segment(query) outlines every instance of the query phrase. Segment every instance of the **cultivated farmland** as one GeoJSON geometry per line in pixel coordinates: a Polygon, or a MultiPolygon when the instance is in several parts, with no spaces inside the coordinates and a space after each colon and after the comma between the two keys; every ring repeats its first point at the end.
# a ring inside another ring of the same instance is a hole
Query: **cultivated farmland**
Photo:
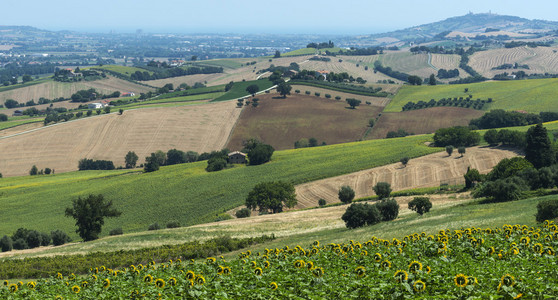
{"type": "Polygon", "coordinates": [[[84,90],[92,88],[103,94],[109,94],[115,91],[126,92],[133,92],[137,94],[151,90],[153,89],[141,85],[135,84],[131,82],[109,76],[107,79],[104,79],[92,81],[83,81],[71,83],[51,81],[26,87],[0,92],[0,103],[2,103],[8,99],[13,99],[19,102],[26,102],[33,99],[37,102],[40,97],[51,99],[62,97],[67,98],[79,90],[84,90]]]}
{"type": "MultiPolygon", "coordinates": [[[[227,147],[234,150],[242,150],[242,141],[251,138],[257,138],[271,145],[277,149],[292,149],[295,142],[302,138],[316,138],[319,143],[336,144],[360,140],[367,130],[368,120],[378,115],[381,110],[381,106],[369,106],[364,103],[364,98],[373,98],[354,95],[350,96],[362,100],[362,104],[355,109],[349,109],[345,99],[338,101],[333,98],[340,93],[324,90],[332,95],[332,99],[325,99],[323,92],[320,97],[305,95],[304,90],[314,90],[314,88],[301,86],[301,94],[293,94],[284,99],[277,94],[265,94],[256,96],[260,99],[258,107],[248,106],[244,108],[232,135],[227,147]]],[[[376,103],[387,100],[384,98],[377,98],[376,103]]]]}
{"type": "Polygon", "coordinates": [[[374,195],[372,188],[377,182],[386,182],[390,183],[394,191],[413,188],[439,186],[441,181],[453,179],[462,184],[464,175],[469,167],[477,169],[482,173],[486,173],[502,159],[517,156],[515,152],[506,149],[470,147],[462,158],[457,155],[449,156],[444,152],[436,153],[410,160],[407,166],[403,167],[402,163],[397,163],[345,175],[325,179],[303,184],[296,187],[298,204],[297,208],[313,207],[317,206],[318,201],[321,197],[329,203],[339,202],[338,193],[340,186],[350,185],[355,191],[355,198],[365,197],[374,195]]]}
{"type": "Polygon", "coordinates": [[[327,62],[311,60],[302,64],[300,68],[315,71],[326,71],[338,73],[346,72],[355,78],[360,77],[373,84],[381,80],[387,80],[389,79],[397,81],[379,72],[374,72],[373,67],[373,62],[368,63],[367,60],[373,61],[377,59],[377,55],[373,56],[341,56],[331,57],[331,61],[327,62]],[[365,70],[365,66],[368,66],[368,70],[365,70]],[[338,61],[342,59],[342,63],[338,61]]]}
{"type": "Polygon", "coordinates": [[[53,168],[59,172],[76,170],[78,161],[83,158],[114,160],[116,166],[124,164],[124,157],[128,151],[135,151],[142,160],[152,152],[159,150],[165,151],[174,148],[202,152],[222,149],[240,112],[231,101],[226,103],[144,109],[127,111],[122,115],[114,114],[97,116],[66,123],[62,123],[30,133],[4,139],[0,145],[0,151],[3,155],[0,161],[0,168],[4,176],[26,175],[33,164],[40,168],[53,168]]]}
{"type": "Polygon", "coordinates": [[[458,107],[434,107],[430,108],[420,109],[402,112],[391,112],[383,113],[378,119],[367,139],[384,138],[389,131],[395,131],[402,129],[409,133],[417,134],[434,133],[437,129],[461,125],[466,127],[471,119],[480,117],[485,113],[484,111],[458,107]]]}
{"type": "Polygon", "coordinates": [[[522,71],[528,74],[537,73],[549,73],[554,74],[558,73],[558,47],[538,47],[534,48],[526,47],[516,47],[514,48],[506,48],[475,52],[470,58],[469,65],[484,76],[490,78],[497,74],[506,72],[510,74],[513,72],[522,71]],[[523,65],[528,65],[530,69],[516,69],[492,70],[492,68],[500,66],[504,64],[516,64],[523,65]]]}
{"type": "Polygon", "coordinates": [[[485,110],[495,109],[514,110],[521,110],[537,113],[543,111],[558,111],[558,100],[555,95],[558,94],[558,79],[534,79],[532,80],[501,81],[454,85],[420,86],[403,86],[394,98],[390,101],[385,110],[387,112],[400,112],[405,104],[410,101],[414,102],[423,101],[427,102],[432,99],[439,100],[443,98],[466,97],[471,94],[474,100],[479,99],[486,100],[493,97],[493,102],[485,106],[485,110]],[[469,89],[467,93],[463,92],[465,88],[469,89]]]}

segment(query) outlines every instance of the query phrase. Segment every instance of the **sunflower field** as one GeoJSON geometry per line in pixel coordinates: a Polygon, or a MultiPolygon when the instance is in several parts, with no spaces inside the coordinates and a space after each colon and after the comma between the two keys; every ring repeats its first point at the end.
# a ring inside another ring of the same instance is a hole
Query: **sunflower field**
{"type": "Polygon", "coordinates": [[[81,276],[59,273],[47,279],[25,283],[5,281],[0,289],[0,298],[5,299],[251,299],[487,299],[556,299],[558,295],[558,269],[555,249],[558,245],[558,226],[552,222],[546,221],[536,228],[525,225],[507,225],[497,228],[479,228],[441,229],[435,236],[417,232],[401,239],[386,240],[374,237],[364,242],[350,241],[343,244],[323,244],[317,241],[307,247],[298,246],[269,249],[255,253],[248,251],[240,253],[238,258],[211,257],[200,261],[171,261],[161,264],[134,265],[118,270],[101,266],[91,269],[89,274],[81,276]]]}

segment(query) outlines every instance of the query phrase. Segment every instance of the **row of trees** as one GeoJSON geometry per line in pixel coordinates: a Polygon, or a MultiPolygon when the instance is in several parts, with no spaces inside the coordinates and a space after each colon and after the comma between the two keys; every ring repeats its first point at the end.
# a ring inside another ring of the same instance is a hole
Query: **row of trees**
{"type": "Polygon", "coordinates": [[[478,132],[474,131],[467,127],[463,126],[454,126],[456,127],[444,128],[438,129],[435,133],[433,138],[434,140],[434,144],[439,147],[443,147],[451,145],[458,147],[462,146],[467,147],[477,145],[480,141],[480,135],[478,132]]]}
{"type": "Polygon", "coordinates": [[[31,230],[24,228],[20,228],[16,230],[12,236],[4,235],[0,240],[0,247],[3,253],[15,249],[17,250],[30,249],[42,246],[54,245],[56,246],[64,244],[71,240],[67,234],[60,230],[56,230],[49,233],[40,232],[36,230],[31,230]]]}
{"type": "Polygon", "coordinates": [[[415,102],[410,101],[402,107],[402,111],[406,111],[433,107],[446,106],[461,107],[482,110],[485,104],[493,102],[491,97],[487,100],[483,100],[479,99],[473,100],[471,94],[470,97],[462,98],[464,97],[447,98],[443,98],[437,101],[433,99],[427,102],[421,100],[415,103],[415,102]]]}
{"type": "Polygon", "coordinates": [[[223,73],[223,67],[207,66],[201,67],[191,67],[183,68],[185,67],[162,68],[152,67],[145,71],[136,71],[130,75],[131,80],[141,81],[163,79],[167,78],[199,74],[204,74],[223,73]]]}
{"type": "Polygon", "coordinates": [[[543,122],[548,122],[558,120],[558,113],[554,112],[541,112],[538,114],[528,113],[524,113],[513,111],[506,111],[502,109],[496,109],[488,112],[479,118],[473,119],[469,122],[469,126],[475,126],[472,128],[483,129],[497,128],[521,126],[536,124],[543,122]]]}

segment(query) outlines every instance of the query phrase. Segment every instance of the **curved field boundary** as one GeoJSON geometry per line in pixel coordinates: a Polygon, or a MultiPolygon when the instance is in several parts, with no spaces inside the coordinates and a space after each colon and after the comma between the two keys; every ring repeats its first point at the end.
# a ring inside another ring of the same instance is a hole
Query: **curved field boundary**
{"type": "Polygon", "coordinates": [[[513,151],[497,148],[475,147],[467,149],[466,154],[461,159],[458,155],[448,156],[446,152],[439,152],[410,160],[406,168],[397,163],[340,176],[325,179],[303,184],[297,186],[296,191],[298,203],[296,208],[316,207],[319,199],[323,198],[329,203],[339,202],[338,191],[341,186],[347,185],[352,187],[355,191],[355,199],[374,195],[372,188],[377,182],[387,182],[391,184],[393,191],[403,190],[415,188],[439,186],[442,180],[461,180],[469,167],[477,169],[482,173],[486,173],[502,159],[519,155],[513,151]]]}

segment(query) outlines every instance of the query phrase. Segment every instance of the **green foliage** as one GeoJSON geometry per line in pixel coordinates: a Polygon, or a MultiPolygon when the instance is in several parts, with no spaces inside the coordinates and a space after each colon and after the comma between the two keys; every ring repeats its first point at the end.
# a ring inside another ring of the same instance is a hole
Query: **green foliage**
{"type": "Polygon", "coordinates": [[[216,98],[211,101],[222,101],[241,98],[250,95],[246,90],[247,87],[251,85],[256,85],[259,87],[259,91],[265,90],[273,86],[273,83],[266,79],[261,80],[247,81],[235,82],[231,89],[223,95],[216,98]]]}
{"type": "Polygon", "coordinates": [[[91,194],[86,198],[77,197],[79,198],[72,200],[72,207],[67,207],[64,214],[68,217],[73,217],[76,221],[75,225],[79,228],[76,231],[84,241],[89,241],[97,239],[99,234],[101,233],[102,225],[104,225],[104,219],[108,217],[117,217],[121,215],[121,212],[112,207],[112,200],[106,202],[102,194],[95,195],[91,194]]]}
{"type": "Polygon", "coordinates": [[[12,250],[13,248],[13,242],[11,238],[11,237],[4,235],[0,241],[0,248],[2,252],[7,252],[12,250]]]}
{"type": "Polygon", "coordinates": [[[156,153],[150,153],[152,154],[148,157],[146,157],[146,161],[144,165],[144,170],[146,173],[151,172],[153,172],[159,170],[160,166],[160,160],[157,155],[156,153]]]}
{"type": "Polygon", "coordinates": [[[274,213],[282,212],[284,206],[291,208],[295,206],[297,202],[294,186],[293,184],[281,181],[274,182],[263,182],[256,185],[246,199],[246,204],[247,208],[254,210],[258,209],[261,213],[265,213],[269,212],[274,213]]]}
{"type": "Polygon", "coordinates": [[[36,165],[33,165],[29,172],[29,173],[31,176],[36,175],[38,175],[38,167],[37,169],[36,165]]]}
{"type": "Polygon", "coordinates": [[[1,114],[0,112],[0,122],[3,122],[8,120],[8,116],[5,114],[1,114]]]}
{"type": "Polygon", "coordinates": [[[225,158],[218,156],[210,158],[207,162],[206,172],[213,172],[222,170],[226,168],[227,166],[227,161],[225,158]]]}
{"type": "Polygon", "coordinates": [[[355,109],[357,105],[358,106],[359,106],[361,102],[362,101],[357,99],[351,98],[347,98],[346,101],[352,109],[355,109]]]}
{"type": "Polygon", "coordinates": [[[342,216],[342,220],[344,221],[347,228],[356,228],[361,227],[367,225],[373,225],[378,223],[382,221],[382,216],[376,205],[370,205],[366,203],[362,204],[358,203],[353,203],[347,208],[345,212],[342,216]]]}
{"type": "Polygon", "coordinates": [[[283,82],[282,82],[277,85],[277,92],[282,96],[283,96],[285,99],[287,95],[290,95],[290,92],[292,88],[290,84],[283,82]]]}
{"type": "Polygon", "coordinates": [[[353,189],[349,186],[343,186],[339,189],[338,194],[339,200],[343,203],[347,204],[351,203],[355,196],[355,193],[353,189]]]}
{"type": "Polygon", "coordinates": [[[123,232],[122,228],[118,227],[120,228],[116,228],[109,231],[109,235],[111,236],[122,235],[123,233],[123,232]]]}
{"type": "Polygon", "coordinates": [[[125,159],[125,168],[135,168],[135,167],[137,163],[138,157],[136,153],[132,151],[130,151],[126,154],[125,159]]]}
{"type": "Polygon", "coordinates": [[[106,160],[96,160],[84,158],[78,162],[78,168],[80,171],[87,170],[114,170],[115,168],[114,164],[112,161],[106,160]]]}
{"type": "Polygon", "coordinates": [[[379,198],[380,199],[388,198],[390,195],[390,194],[392,191],[390,184],[386,182],[377,182],[373,189],[375,193],[379,198]]]}
{"type": "Polygon", "coordinates": [[[537,204],[537,208],[536,221],[540,223],[545,221],[546,220],[553,220],[557,218],[558,218],[558,199],[549,199],[541,201],[537,204]]]}
{"type": "Polygon", "coordinates": [[[270,161],[274,151],[274,149],[271,145],[260,143],[261,144],[257,144],[254,148],[249,151],[248,150],[247,156],[249,160],[249,164],[252,165],[260,165],[270,161]]]}
{"type": "Polygon", "coordinates": [[[255,84],[252,84],[247,87],[246,86],[246,91],[250,94],[255,95],[259,90],[259,86],[255,84]]]}
{"type": "Polygon", "coordinates": [[[70,237],[64,232],[61,230],[56,230],[51,232],[51,237],[53,245],[56,246],[62,245],[66,243],[71,241],[70,237]]]}
{"type": "Polygon", "coordinates": [[[499,144],[498,133],[499,132],[495,129],[490,129],[485,132],[483,137],[486,142],[491,146],[495,146],[499,144]]]}
{"type": "Polygon", "coordinates": [[[454,126],[456,127],[438,129],[434,135],[434,142],[436,146],[442,147],[452,145],[457,147],[462,146],[472,146],[477,145],[480,141],[480,136],[478,132],[473,131],[466,127],[462,126],[454,126]]]}
{"type": "Polygon", "coordinates": [[[495,166],[493,168],[487,175],[487,179],[492,181],[500,179],[503,179],[518,175],[521,171],[526,169],[533,168],[533,165],[523,157],[515,157],[511,158],[507,158],[503,159],[495,166]]]}
{"type": "Polygon", "coordinates": [[[177,228],[181,227],[181,223],[177,220],[172,220],[168,222],[167,221],[166,228],[177,228]]]}
{"type": "Polygon", "coordinates": [[[477,169],[474,169],[468,168],[467,172],[464,176],[465,182],[465,188],[468,189],[472,188],[475,184],[480,182],[483,180],[483,176],[481,175],[477,169]]]}
{"type": "Polygon", "coordinates": [[[524,192],[529,189],[525,181],[520,178],[515,176],[503,179],[499,179],[494,181],[488,181],[481,184],[478,189],[474,191],[473,196],[477,198],[480,197],[487,197],[489,202],[504,202],[517,200],[522,198],[524,192]]]}
{"type": "Polygon", "coordinates": [[[318,205],[321,207],[325,206],[327,203],[325,199],[321,198],[318,200],[318,205]]]}
{"type": "Polygon", "coordinates": [[[395,219],[398,217],[399,211],[400,206],[399,205],[395,199],[385,199],[376,203],[375,205],[378,209],[379,210],[382,217],[382,221],[390,221],[395,219]]]}
{"type": "Polygon", "coordinates": [[[420,215],[422,215],[425,213],[429,212],[432,207],[432,203],[428,197],[414,197],[413,200],[408,203],[408,208],[416,212],[420,215]]]}
{"type": "Polygon", "coordinates": [[[235,213],[235,216],[238,218],[246,218],[251,216],[251,210],[248,208],[243,208],[239,210],[235,213]]]}
{"type": "Polygon", "coordinates": [[[406,156],[402,158],[401,157],[400,163],[401,161],[401,165],[402,163],[404,167],[406,167],[410,159],[410,158],[406,156]]]}
{"type": "Polygon", "coordinates": [[[531,127],[527,132],[526,140],[525,155],[525,159],[532,163],[535,168],[539,168],[552,165],[556,158],[556,156],[552,148],[551,143],[546,128],[539,123],[535,126],[531,127]]]}
{"type": "Polygon", "coordinates": [[[460,146],[459,148],[458,146],[458,152],[461,156],[462,158],[466,152],[466,148],[464,146],[460,146]]]}
{"type": "Polygon", "coordinates": [[[148,230],[150,231],[157,230],[161,229],[160,224],[159,226],[158,222],[154,222],[156,223],[153,223],[148,226],[148,230]]]}

